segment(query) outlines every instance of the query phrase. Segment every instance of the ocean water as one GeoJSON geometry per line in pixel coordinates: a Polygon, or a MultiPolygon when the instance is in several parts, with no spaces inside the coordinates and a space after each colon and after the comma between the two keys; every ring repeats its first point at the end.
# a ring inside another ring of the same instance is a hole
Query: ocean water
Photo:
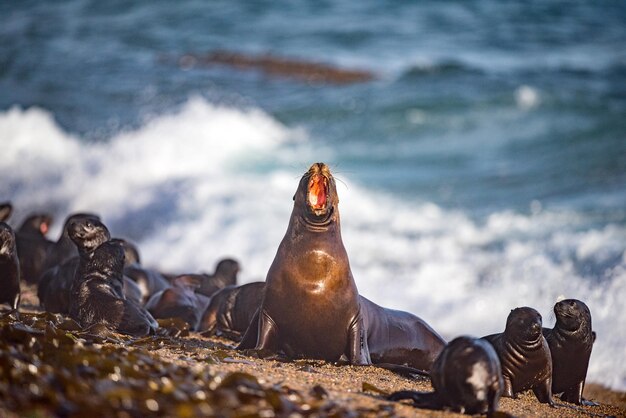
{"type": "Polygon", "coordinates": [[[532,306],[542,313],[546,327],[554,325],[553,304],[561,298],[578,298],[589,304],[597,337],[587,379],[626,391],[626,193],[626,4],[609,1],[598,5],[575,2],[372,2],[182,2],[100,2],[76,0],[60,2],[0,2],[0,200],[11,200],[16,207],[14,224],[36,209],[52,212],[58,220],[50,235],[55,239],[67,212],[88,210],[100,213],[114,234],[137,241],[146,264],[172,271],[211,271],[219,258],[232,255],[241,261],[243,282],[263,279],[287,226],[293,195],[301,175],[313,161],[328,162],[338,179],[343,238],[360,293],[380,304],[417,313],[448,339],[460,334],[482,335],[502,331],[509,310],[518,306],[532,306]],[[375,81],[344,86],[313,84],[221,67],[181,69],[175,59],[186,53],[201,54],[219,49],[293,57],[375,72],[375,81]]]}

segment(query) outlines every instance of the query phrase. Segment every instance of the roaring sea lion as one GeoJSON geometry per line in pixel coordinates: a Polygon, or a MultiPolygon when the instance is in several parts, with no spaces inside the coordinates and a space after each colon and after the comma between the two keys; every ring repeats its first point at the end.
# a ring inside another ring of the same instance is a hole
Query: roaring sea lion
{"type": "Polygon", "coordinates": [[[52,222],[52,217],[47,214],[33,214],[26,218],[16,233],[17,247],[20,264],[22,279],[29,283],[38,283],[43,270],[47,255],[54,243],[54,242],[47,239],[46,235],[52,222]]]}
{"type": "Polygon", "coordinates": [[[172,279],[172,286],[156,293],[149,299],[145,306],[148,311],[157,319],[166,318],[180,318],[187,322],[192,330],[196,330],[201,317],[209,304],[210,298],[195,292],[200,285],[199,281],[195,277],[188,275],[182,275],[172,279]]]}
{"type": "Polygon", "coordinates": [[[454,339],[446,346],[437,358],[430,372],[430,376],[434,391],[427,393],[412,391],[401,391],[391,394],[387,399],[395,401],[406,399],[411,399],[416,407],[436,410],[447,409],[462,413],[473,414],[491,414],[497,410],[499,401],[504,385],[499,358],[493,348],[487,341],[465,336],[461,336],[454,339]]]}
{"type": "Polygon", "coordinates": [[[216,334],[225,336],[235,341],[239,341],[248,327],[262,302],[265,290],[265,282],[254,282],[239,286],[229,286],[216,292],[211,298],[210,303],[203,315],[198,328],[204,335],[209,336],[216,334]]]}
{"type": "Polygon", "coordinates": [[[20,273],[19,264],[16,246],[15,235],[11,227],[4,222],[0,222],[0,304],[8,304],[11,308],[11,312],[17,312],[20,301],[20,273]]]}
{"type": "Polygon", "coordinates": [[[0,203],[0,222],[3,222],[10,218],[13,208],[11,203],[9,202],[4,202],[0,203]]]}
{"type": "Polygon", "coordinates": [[[556,318],[556,323],[553,329],[543,328],[543,333],[550,349],[552,360],[552,394],[562,393],[561,397],[563,401],[579,405],[586,402],[582,397],[589,361],[596,334],[592,330],[591,316],[590,311],[586,304],[576,299],[567,299],[556,303],[554,307],[556,318]]]}
{"type": "Polygon", "coordinates": [[[492,344],[500,360],[504,382],[503,397],[514,397],[518,393],[531,388],[539,401],[554,406],[551,389],[552,381],[552,361],[548,344],[542,333],[542,319],[540,314],[534,309],[527,307],[513,309],[508,316],[504,333],[488,335],[483,338],[492,344]]]}
{"type": "Polygon", "coordinates": [[[382,363],[404,365],[424,371],[428,371],[432,366],[434,362],[446,345],[446,341],[424,321],[411,313],[384,308],[359,295],[361,313],[367,334],[367,344],[372,364],[382,363]]]}
{"type": "Polygon", "coordinates": [[[288,228],[267,275],[265,293],[260,309],[248,328],[239,348],[265,349],[276,352],[282,351],[291,357],[300,357],[336,361],[345,355],[351,364],[371,364],[361,313],[358,292],[350,268],[348,257],[341,238],[337,191],[334,179],[325,163],[315,163],[303,176],[294,197],[294,205],[288,228]]]}
{"type": "Polygon", "coordinates": [[[134,301],[125,299],[122,289],[123,255],[123,250],[119,242],[107,241],[96,248],[90,258],[82,257],[78,275],[72,289],[72,294],[70,300],[70,317],[75,320],[83,327],[88,327],[95,324],[104,324],[114,331],[134,336],[143,336],[153,333],[158,328],[158,324],[150,314],[139,304],[134,301]]]}
{"type": "Polygon", "coordinates": [[[240,264],[234,259],[227,258],[219,261],[215,269],[215,272],[211,275],[206,274],[202,275],[201,285],[197,292],[205,295],[206,296],[212,296],[215,292],[228,286],[237,285],[237,276],[240,270],[240,264]]]}

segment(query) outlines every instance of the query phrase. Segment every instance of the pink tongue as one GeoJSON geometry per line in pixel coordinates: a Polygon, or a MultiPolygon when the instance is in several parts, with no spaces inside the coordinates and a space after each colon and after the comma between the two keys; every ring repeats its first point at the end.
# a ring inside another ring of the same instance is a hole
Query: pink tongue
{"type": "Polygon", "coordinates": [[[309,188],[309,194],[308,196],[310,205],[314,208],[323,208],[326,203],[326,193],[323,179],[318,177],[318,178],[313,179],[309,188]]]}

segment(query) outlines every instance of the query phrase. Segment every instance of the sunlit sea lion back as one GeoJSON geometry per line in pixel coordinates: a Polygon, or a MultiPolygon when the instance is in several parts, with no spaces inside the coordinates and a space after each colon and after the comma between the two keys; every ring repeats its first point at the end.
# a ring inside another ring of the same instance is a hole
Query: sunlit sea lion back
{"type": "Polygon", "coordinates": [[[334,179],[327,165],[315,162],[302,177],[294,197],[294,205],[288,228],[267,275],[265,296],[258,312],[243,338],[240,348],[254,348],[285,352],[288,356],[313,358],[335,361],[345,355],[352,364],[370,364],[357,290],[350,268],[348,257],[341,238],[337,193],[334,179]]]}

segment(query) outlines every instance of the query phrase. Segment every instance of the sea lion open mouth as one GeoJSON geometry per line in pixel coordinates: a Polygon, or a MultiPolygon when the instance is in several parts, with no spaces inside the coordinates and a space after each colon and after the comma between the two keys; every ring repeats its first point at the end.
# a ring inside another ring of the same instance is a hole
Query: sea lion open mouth
{"type": "Polygon", "coordinates": [[[322,211],[326,208],[328,192],[328,181],[325,176],[319,174],[315,174],[310,177],[308,188],[308,202],[310,206],[317,215],[318,211],[322,211]]]}

